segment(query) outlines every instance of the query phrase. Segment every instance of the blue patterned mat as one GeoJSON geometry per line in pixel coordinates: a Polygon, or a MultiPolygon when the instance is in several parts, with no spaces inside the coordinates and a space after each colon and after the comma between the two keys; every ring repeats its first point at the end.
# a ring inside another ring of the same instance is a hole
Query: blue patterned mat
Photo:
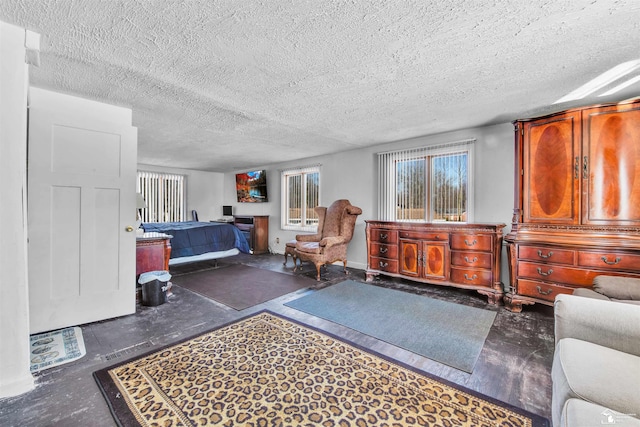
{"type": "Polygon", "coordinates": [[[86,353],[81,328],[77,327],[69,327],[64,329],[31,335],[30,340],[31,373],[36,372],[76,360],[82,358],[86,353]]]}

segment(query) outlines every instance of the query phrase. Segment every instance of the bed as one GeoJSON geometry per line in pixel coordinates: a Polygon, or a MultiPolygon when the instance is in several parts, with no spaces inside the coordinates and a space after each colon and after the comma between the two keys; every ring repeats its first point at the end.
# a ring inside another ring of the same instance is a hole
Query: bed
{"type": "Polygon", "coordinates": [[[243,253],[250,253],[250,247],[243,233],[232,224],[217,222],[205,222],[189,221],[187,222],[150,223],[143,223],[142,226],[145,232],[157,232],[171,235],[171,252],[169,262],[169,266],[208,260],[215,260],[243,253]]]}

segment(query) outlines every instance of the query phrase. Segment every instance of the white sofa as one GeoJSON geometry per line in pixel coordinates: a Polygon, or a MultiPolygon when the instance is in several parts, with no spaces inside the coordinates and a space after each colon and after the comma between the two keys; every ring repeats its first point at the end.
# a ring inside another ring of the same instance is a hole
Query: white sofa
{"type": "Polygon", "coordinates": [[[552,418],[554,427],[575,426],[581,427],[611,425],[630,427],[640,427],[640,305],[574,295],[559,295],[556,299],[554,308],[556,345],[552,370],[553,391],[552,402],[552,418]]]}

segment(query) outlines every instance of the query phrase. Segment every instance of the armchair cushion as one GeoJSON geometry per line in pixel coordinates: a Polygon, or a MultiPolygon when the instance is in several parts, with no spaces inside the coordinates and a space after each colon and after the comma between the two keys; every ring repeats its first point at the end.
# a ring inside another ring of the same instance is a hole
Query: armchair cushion
{"type": "Polygon", "coordinates": [[[321,248],[319,242],[315,241],[316,242],[297,242],[296,247],[296,251],[299,255],[301,253],[310,254],[318,254],[321,252],[321,248]]]}

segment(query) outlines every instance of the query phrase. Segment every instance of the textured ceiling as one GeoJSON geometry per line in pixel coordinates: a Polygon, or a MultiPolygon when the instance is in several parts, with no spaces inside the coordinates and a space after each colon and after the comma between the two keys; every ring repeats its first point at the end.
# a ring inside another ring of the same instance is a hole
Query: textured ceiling
{"type": "MultiPolygon", "coordinates": [[[[618,63],[640,58],[640,0],[621,0],[443,0],[295,1],[273,0],[211,1],[1,0],[0,20],[41,33],[40,67],[30,67],[31,82],[35,86],[133,108],[134,125],[139,129],[139,163],[222,172],[336,152],[407,138],[533,116],[574,105],[610,101],[605,98],[593,98],[569,104],[551,105],[554,101],[618,63]]],[[[615,100],[640,94],[639,84],[615,96],[615,100]]]]}

